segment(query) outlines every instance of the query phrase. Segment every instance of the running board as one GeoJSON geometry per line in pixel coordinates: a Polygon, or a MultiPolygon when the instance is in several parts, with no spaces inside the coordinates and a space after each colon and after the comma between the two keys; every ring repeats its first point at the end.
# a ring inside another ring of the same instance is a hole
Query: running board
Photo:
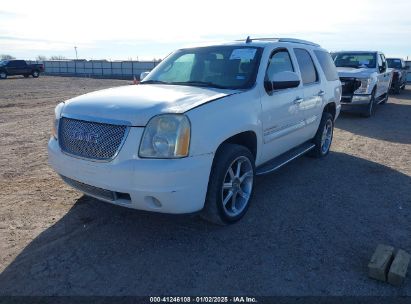
{"type": "Polygon", "coordinates": [[[314,148],[315,146],[312,142],[307,142],[290,150],[271,160],[260,166],[256,170],[256,175],[262,175],[270,173],[277,170],[285,165],[291,161],[301,156],[314,148]]]}

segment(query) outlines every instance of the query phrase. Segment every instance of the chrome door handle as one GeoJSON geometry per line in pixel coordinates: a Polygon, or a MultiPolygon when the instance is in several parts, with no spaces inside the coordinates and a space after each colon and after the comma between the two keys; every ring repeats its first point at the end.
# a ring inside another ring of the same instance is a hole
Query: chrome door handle
{"type": "Polygon", "coordinates": [[[320,95],[320,97],[325,95],[325,92],[322,90],[320,90],[318,94],[319,97],[320,95]]]}
{"type": "Polygon", "coordinates": [[[301,104],[299,103],[303,102],[304,99],[299,97],[298,97],[292,102],[295,104],[301,104]]]}

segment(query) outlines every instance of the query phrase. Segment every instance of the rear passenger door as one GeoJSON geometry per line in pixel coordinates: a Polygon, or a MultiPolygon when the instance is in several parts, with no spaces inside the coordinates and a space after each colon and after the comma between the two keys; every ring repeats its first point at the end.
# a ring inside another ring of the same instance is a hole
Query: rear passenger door
{"type": "Polygon", "coordinates": [[[325,92],[324,84],[321,80],[318,69],[315,64],[311,53],[308,49],[302,48],[294,48],[294,51],[302,79],[303,89],[303,99],[300,105],[300,109],[304,118],[304,135],[307,140],[313,137],[318,127],[318,123],[321,118],[322,112],[323,99],[325,92]]]}

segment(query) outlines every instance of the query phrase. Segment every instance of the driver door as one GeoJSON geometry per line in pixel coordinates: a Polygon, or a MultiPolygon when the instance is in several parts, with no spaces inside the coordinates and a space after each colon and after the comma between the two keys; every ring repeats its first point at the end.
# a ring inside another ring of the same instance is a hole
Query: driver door
{"type": "MultiPolygon", "coordinates": [[[[265,162],[289,150],[302,142],[302,129],[304,125],[304,118],[300,106],[304,96],[301,84],[295,88],[273,90],[265,83],[261,96],[262,109],[263,141],[262,162],[265,162]]],[[[270,57],[264,80],[272,80],[276,73],[287,71],[295,72],[295,63],[293,63],[289,50],[285,48],[281,48],[273,51],[270,57]]]]}

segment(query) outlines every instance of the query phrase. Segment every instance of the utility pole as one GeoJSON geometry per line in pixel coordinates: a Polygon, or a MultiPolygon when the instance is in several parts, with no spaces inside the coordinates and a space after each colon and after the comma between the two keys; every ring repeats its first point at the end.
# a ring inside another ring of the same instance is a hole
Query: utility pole
{"type": "Polygon", "coordinates": [[[78,60],[77,47],[78,46],[74,46],[75,51],[76,55],[76,60],[78,60]]]}

